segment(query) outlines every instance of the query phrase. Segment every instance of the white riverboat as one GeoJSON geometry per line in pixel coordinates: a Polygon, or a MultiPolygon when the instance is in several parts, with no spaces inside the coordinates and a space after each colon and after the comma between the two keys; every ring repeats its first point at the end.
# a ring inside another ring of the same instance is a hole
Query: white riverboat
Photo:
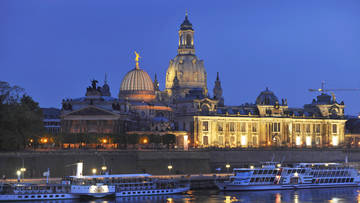
{"type": "Polygon", "coordinates": [[[76,176],[65,177],[63,181],[64,184],[71,184],[71,193],[83,196],[96,197],[114,196],[119,197],[135,196],[152,195],[163,195],[176,194],[186,192],[190,189],[190,184],[188,180],[183,179],[177,180],[169,178],[156,178],[148,174],[111,174],[83,176],[83,162],[78,162],[77,167],[76,176]]]}
{"type": "Polygon", "coordinates": [[[70,193],[70,186],[66,185],[56,184],[36,184],[20,183],[10,184],[4,183],[0,185],[0,201],[6,201],[4,202],[12,201],[16,201],[39,200],[54,200],[75,199],[80,197],[70,193]]]}
{"type": "Polygon", "coordinates": [[[260,167],[240,168],[236,168],[233,170],[234,174],[228,178],[229,180],[222,182],[216,182],[217,187],[221,190],[230,191],[257,190],[272,190],[291,189],[314,188],[346,187],[357,187],[360,183],[360,178],[356,169],[336,163],[303,163],[295,164],[292,166],[282,166],[280,164],[273,162],[266,162],[260,167]]]}
{"type": "MultiPolygon", "coordinates": [[[[113,175],[100,175],[84,176],[80,178],[80,179],[74,176],[70,176],[67,180],[72,183],[72,187],[78,187],[82,185],[100,185],[107,186],[109,189],[106,195],[113,195],[117,197],[137,196],[150,195],[163,195],[176,194],[186,192],[190,189],[190,184],[188,180],[178,180],[166,178],[166,179],[155,178],[149,174],[115,174],[113,175]]],[[[95,196],[87,190],[85,188],[83,192],[76,193],[83,195],[90,195],[95,196]]]]}

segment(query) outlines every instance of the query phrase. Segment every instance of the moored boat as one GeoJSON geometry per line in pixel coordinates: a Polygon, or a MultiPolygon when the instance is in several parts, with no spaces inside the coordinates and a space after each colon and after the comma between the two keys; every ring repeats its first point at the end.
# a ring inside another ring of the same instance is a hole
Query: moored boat
{"type": "Polygon", "coordinates": [[[230,191],[253,190],[275,190],[290,189],[313,188],[347,187],[355,187],[359,186],[360,182],[358,171],[354,168],[335,163],[301,163],[283,167],[279,164],[274,162],[266,162],[261,167],[239,168],[234,169],[234,174],[227,180],[223,182],[216,182],[217,187],[221,190],[230,191]]]}

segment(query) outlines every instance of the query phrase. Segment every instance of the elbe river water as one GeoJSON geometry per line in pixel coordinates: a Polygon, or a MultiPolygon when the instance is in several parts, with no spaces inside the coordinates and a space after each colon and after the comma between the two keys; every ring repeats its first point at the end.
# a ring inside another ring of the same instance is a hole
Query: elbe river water
{"type": "MultiPolygon", "coordinates": [[[[238,202],[273,203],[292,203],[315,202],[338,203],[360,203],[360,188],[353,187],[351,188],[341,188],[319,189],[284,190],[278,191],[260,191],[238,192],[221,192],[217,190],[199,190],[189,191],[185,194],[173,195],[142,196],[106,199],[86,200],[77,200],[39,201],[43,203],[75,203],[79,202],[86,203],[134,203],[154,203],[158,202],[171,203],[185,203],[202,202],[215,203],[220,202],[227,203],[238,202]]],[[[27,201],[27,203],[32,203],[36,201],[27,201]]]]}

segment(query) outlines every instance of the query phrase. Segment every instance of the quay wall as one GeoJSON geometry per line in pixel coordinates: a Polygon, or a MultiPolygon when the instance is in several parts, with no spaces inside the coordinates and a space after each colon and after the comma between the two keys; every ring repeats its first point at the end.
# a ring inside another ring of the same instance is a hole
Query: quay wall
{"type": "Polygon", "coordinates": [[[311,149],[297,150],[262,150],[257,150],[202,151],[89,151],[58,151],[28,152],[4,152],[0,153],[0,176],[5,175],[9,178],[15,178],[15,171],[23,166],[28,170],[24,173],[26,178],[34,178],[41,177],[43,172],[50,168],[51,173],[51,177],[59,177],[75,174],[75,163],[79,160],[84,161],[84,175],[90,174],[92,168],[97,168],[99,171],[104,162],[112,173],[148,173],[156,175],[161,174],[202,174],[216,172],[216,168],[222,168],[223,173],[226,171],[225,166],[228,162],[232,167],[241,167],[249,165],[271,160],[290,163],[297,162],[344,162],[346,156],[348,157],[348,161],[353,163],[360,162],[360,150],[342,150],[338,149],[316,150],[311,149]],[[170,164],[174,167],[169,173],[168,166],[170,164]]]}

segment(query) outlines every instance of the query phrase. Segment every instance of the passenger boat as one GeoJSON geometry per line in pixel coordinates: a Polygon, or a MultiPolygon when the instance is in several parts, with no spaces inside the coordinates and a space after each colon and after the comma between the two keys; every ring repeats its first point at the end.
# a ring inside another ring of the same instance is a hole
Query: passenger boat
{"type": "MultiPolygon", "coordinates": [[[[184,180],[166,179],[155,178],[149,174],[116,174],[112,175],[101,175],[83,176],[80,180],[74,176],[70,176],[67,180],[72,183],[72,187],[78,187],[82,185],[96,185],[101,184],[110,188],[106,195],[110,195],[112,194],[117,197],[137,196],[144,195],[164,195],[181,193],[186,192],[190,189],[190,185],[189,181],[184,180]]],[[[94,195],[89,192],[89,190],[84,189],[83,195],[94,195]]]]}
{"type": "Polygon", "coordinates": [[[58,184],[40,184],[42,185],[24,183],[8,184],[0,184],[0,201],[15,201],[38,200],[56,200],[71,199],[75,199],[79,197],[70,193],[70,186],[66,185],[58,184]]]}
{"type": "Polygon", "coordinates": [[[85,196],[100,197],[101,195],[108,196],[125,197],[130,196],[153,195],[161,195],[176,194],[186,192],[190,189],[190,185],[189,181],[185,180],[178,180],[166,178],[156,178],[148,174],[115,174],[110,175],[108,174],[100,175],[82,176],[83,162],[78,162],[77,167],[76,176],[70,176],[64,179],[63,183],[72,184],[72,194],[79,194],[85,196]],[[83,191],[76,193],[73,189],[84,186],[83,191]],[[96,186],[102,186],[96,190],[91,190],[88,186],[96,186]],[[103,193],[99,192],[103,190],[103,193]],[[97,193],[92,191],[97,191],[97,193]]]}
{"type": "Polygon", "coordinates": [[[357,187],[360,183],[360,178],[356,169],[337,163],[301,163],[283,167],[279,163],[271,162],[266,162],[260,167],[256,168],[252,166],[249,168],[236,168],[233,170],[234,174],[228,178],[230,179],[223,182],[216,181],[216,185],[220,190],[231,191],[254,190],[274,190],[289,189],[312,188],[348,187],[357,187]]]}

